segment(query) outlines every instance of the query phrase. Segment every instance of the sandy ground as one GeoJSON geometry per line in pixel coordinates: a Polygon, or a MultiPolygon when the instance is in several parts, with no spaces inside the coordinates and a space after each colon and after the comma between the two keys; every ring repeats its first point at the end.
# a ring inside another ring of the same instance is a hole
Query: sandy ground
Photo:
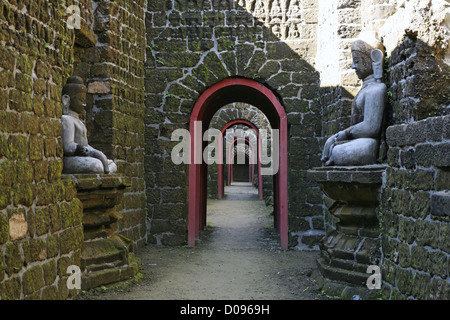
{"type": "Polygon", "coordinates": [[[134,281],[131,285],[124,287],[97,289],[80,295],[79,299],[94,300],[116,299],[129,300],[253,300],[301,300],[326,299],[316,289],[315,283],[309,277],[316,266],[315,260],[318,256],[318,252],[303,252],[291,250],[280,250],[278,236],[273,228],[273,219],[270,215],[271,209],[265,206],[264,202],[258,200],[257,190],[245,184],[227,187],[225,200],[208,200],[208,226],[201,236],[195,248],[183,247],[169,247],[150,245],[138,250],[138,256],[141,260],[143,277],[138,281],[134,281]]]}

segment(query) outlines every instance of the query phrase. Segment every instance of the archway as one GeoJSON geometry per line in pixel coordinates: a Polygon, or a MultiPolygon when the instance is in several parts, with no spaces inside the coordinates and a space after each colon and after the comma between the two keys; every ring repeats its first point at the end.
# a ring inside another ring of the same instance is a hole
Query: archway
{"type": "MultiPolygon", "coordinates": [[[[261,145],[260,141],[259,130],[257,126],[253,123],[249,121],[241,119],[237,119],[229,122],[225,124],[221,130],[222,136],[227,129],[237,124],[242,124],[247,126],[255,130],[257,137],[257,157],[256,162],[257,160],[258,176],[258,188],[259,200],[263,199],[263,185],[261,171],[261,166],[260,155],[261,145]]],[[[219,163],[218,168],[218,197],[220,200],[223,196],[224,192],[223,184],[224,186],[224,174],[223,176],[224,168],[223,163],[219,163]]],[[[222,139],[219,142],[219,152],[221,153],[223,149],[222,146],[222,139]]],[[[220,158],[222,155],[220,153],[220,158]]]]}
{"type": "MultiPolygon", "coordinates": [[[[255,156],[255,148],[253,144],[246,138],[236,138],[233,142],[229,144],[228,151],[229,158],[228,159],[228,185],[230,185],[231,181],[234,180],[233,177],[233,169],[237,164],[234,160],[240,152],[241,151],[238,151],[234,153],[231,151],[234,147],[236,142],[240,141],[244,141],[246,146],[250,147],[251,155],[252,159],[250,161],[250,156],[244,153],[244,155],[247,161],[244,165],[248,165],[249,181],[253,181],[249,178],[252,177],[252,170],[254,170],[255,156]]],[[[223,180],[222,182],[222,187],[223,185],[223,180]]],[[[220,179],[219,182],[220,184],[220,179]]]]}
{"type": "Polygon", "coordinates": [[[217,110],[228,103],[237,102],[244,102],[258,107],[268,118],[272,129],[279,129],[278,172],[273,176],[274,184],[274,225],[280,236],[281,247],[287,250],[288,234],[288,228],[287,169],[287,119],[285,111],[280,102],[272,91],[260,83],[253,80],[241,78],[231,78],[220,81],[206,90],[199,98],[195,104],[190,119],[190,128],[191,138],[189,174],[189,188],[188,245],[194,248],[196,239],[206,225],[206,204],[207,192],[206,188],[207,166],[202,160],[202,153],[206,145],[202,138],[204,133],[207,129],[212,117],[217,110]]]}
{"type": "MultiPolygon", "coordinates": [[[[251,166],[250,162],[249,157],[248,155],[244,153],[245,162],[242,164],[234,162],[231,166],[230,175],[230,186],[232,182],[251,182],[251,166]]],[[[233,157],[233,159],[239,157],[240,152],[236,152],[233,157]]]]}

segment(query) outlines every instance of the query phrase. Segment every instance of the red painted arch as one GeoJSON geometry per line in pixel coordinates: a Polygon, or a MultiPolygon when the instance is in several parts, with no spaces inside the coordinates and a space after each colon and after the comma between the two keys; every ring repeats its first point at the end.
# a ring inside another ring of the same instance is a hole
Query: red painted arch
{"type": "MultiPolygon", "coordinates": [[[[262,200],[263,198],[262,178],[261,173],[260,151],[261,143],[259,137],[259,130],[257,126],[251,122],[247,120],[240,119],[236,119],[229,122],[221,129],[222,136],[225,131],[232,126],[238,124],[243,124],[248,126],[255,130],[257,135],[258,145],[257,151],[258,153],[257,163],[258,167],[258,189],[259,199],[262,200]]],[[[223,163],[219,163],[218,168],[218,198],[221,199],[224,193],[224,186],[223,163]]],[[[219,157],[222,157],[222,139],[219,142],[219,150],[220,154],[219,157]]]]}
{"type": "Polygon", "coordinates": [[[202,139],[203,132],[207,130],[214,113],[223,106],[233,102],[243,102],[253,105],[261,110],[267,117],[273,129],[278,129],[280,138],[279,159],[279,169],[274,177],[274,224],[280,236],[281,247],[287,250],[288,234],[288,225],[287,220],[288,216],[287,162],[287,119],[285,111],[280,102],[272,91],[260,83],[250,79],[238,78],[231,78],[220,81],[203,92],[195,104],[190,119],[191,147],[190,155],[191,159],[189,167],[189,198],[188,231],[188,245],[194,247],[200,231],[206,226],[206,198],[207,192],[206,187],[207,165],[200,160],[205,144],[202,139]]]}

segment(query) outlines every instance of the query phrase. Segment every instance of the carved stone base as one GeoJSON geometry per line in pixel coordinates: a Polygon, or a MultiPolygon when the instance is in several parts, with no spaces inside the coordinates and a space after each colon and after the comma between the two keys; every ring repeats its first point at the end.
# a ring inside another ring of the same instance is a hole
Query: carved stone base
{"type": "Polygon", "coordinates": [[[121,214],[114,207],[121,202],[124,191],[129,185],[126,179],[114,174],[74,174],[68,176],[75,182],[77,190],[77,196],[83,204],[83,217],[84,241],[81,253],[82,289],[85,290],[129,279],[135,276],[139,269],[139,261],[135,257],[131,240],[121,235],[115,233],[116,222],[123,218],[121,214]]]}
{"type": "Polygon", "coordinates": [[[380,248],[380,239],[378,221],[376,210],[379,203],[380,189],[385,166],[380,165],[371,165],[367,166],[343,167],[321,167],[308,171],[309,177],[320,185],[323,192],[335,202],[329,209],[330,213],[339,219],[335,229],[328,233],[320,242],[321,257],[316,261],[323,276],[331,280],[335,280],[359,286],[365,286],[370,274],[366,273],[367,269],[370,265],[378,265],[381,257],[380,248]]]}

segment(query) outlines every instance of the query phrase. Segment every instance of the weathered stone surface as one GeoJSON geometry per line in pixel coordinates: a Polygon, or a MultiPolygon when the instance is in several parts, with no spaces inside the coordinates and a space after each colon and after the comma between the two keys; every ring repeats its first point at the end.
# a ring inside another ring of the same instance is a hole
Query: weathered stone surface
{"type": "Polygon", "coordinates": [[[381,186],[386,166],[372,165],[357,167],[320,167],[308,171],[308,177],[319,184],[326,195],[335,201],[329,209],[330,213],[339,219],[335,230],[330,232],[320,241],[321,257],[318,262],[322,275],[327,278],[361,286],[365,284],[368,277],[364,273],[369,265],[379,265],[381,257],[380,247],[381,243],[379,237],[377,209],[381,197],[381,186]]]}
{"type": "MultiPolygon", "coordinates": [[[[86,100],[86,89],[83,78],[77,76],[73,76],[68,79],[66,84],[62,90],[62,106],[63,114],[61,118],[62,129],[63,159],[63,172],[67,174],[70,173],[113,173],[117,171],[117,165],[111,160],[109,160],[103,152],[94,148],[88,144],[87,129],[85,123],[79,119],[84,112],[84,104],[86,100]]],[[[108,93],[109,89],[104,87],[107,83],[93,82],[90,93],[97,94],[108,93]]]]}
{"type": "Polygon", "coordinates": [[[82,279],[82,289],[89,289],[103,285],[107,285],[113,283],[127,280],[135,276],[139,270],[139,261],[132,252],[131,240],[122,236],[114,236],[107,239],[98,239],[93,241],[85,242],[83,246],[81,260],[82,268],[86,268],[87,272],[82,279]]]}
{"type": "Polygon", "coordinates": [[[19,300],[21,297],[21,289],[22,285],[19,277],[14,277],[0,283],[0,294],[3,300],[19,300]]]}
{"type": "Polygon", "coordinates": [[[369,275],[364,273],[337,268],[328,266],[322,259],[319,259],[318,262],[319,269],[324,277],[329,279],[352,284],[353,285],[361,286],[366,283],[369,275]]]}
{"type": "Polygon", "coordinates": [[[9,219],[9,233],[10,239],[14,241],[15,240],[22,239],[26,237],[28,229],[28,226],[24,213],[17,213],[12,215],[9,219]]]}
{"type": "Polygon", "coordinates": [[[109,82],[101,81],[93,81],[95,82],[90,82],[87,89],[87,92],[91,94],[110,94],[111,92],[111,86],[109,82]]]}
{"type": "MultiPolygon", "coordinates": [[[[125,217],[114,208],[122,202],[124,191],[131,186],[130,180],[116,174],[104,175],[90,175],[80,174],[66,176],[63,178],[72,180],[77,189],[79,200],[74,202],[70,209],[82,213],[82,219],[78,219],[76,223],[82,223],[83,228],[78,229],[77,234],[73,235],[65,231],[60,234],[60,241],[64,242],[61,251],[68,251],[81,245],[81,266],[84,276],[81,287],[87,289],[124,280],[127,276],[114,267],[127,266],[136,262],[132,254],[133,248],[131,240],[114,234],[115,228],[111,225],[125,217]]],[[[134,276],[137,271],[135,267],[129,267],[126,274],[130,277],[134,276]]],[[[134,221],[133,226],[141,222],[134,221]]],[[[63,222],[65,213],[63,211],[63,222]]]]}
{"type": "Polygon", "coordinates": [[[31,268],[25,272],[23,276],[24,288],[24,294],[27,295],[32,293],[38,290],[43,287],[45,283],[44,280],[44,276],[42,266],[38,265],[36,266],[31,268]]]}
{"type": "Polygon", "coordinates": [[[445,192],[441,193],[431,194],[431,214],[435,215],[436,216],[450,216],[450,192],[445,192]]]}
{"type": "Polygon", "coordinates": [[[333,199],[341,199],[347,201],[360,201],[368,203],[376,203],[378,200],[378,189],[381,185],[382,181],[382,177],[386,168],[385,166],[371,165],[372,166],[350,167],[325,167],[315,168],[308,171],[308,176],[310,180],[315,181],[321,186],[326,194],[333,199]],[[373,189],[368,185],[378,186],[377,188],[373,189]]]}

